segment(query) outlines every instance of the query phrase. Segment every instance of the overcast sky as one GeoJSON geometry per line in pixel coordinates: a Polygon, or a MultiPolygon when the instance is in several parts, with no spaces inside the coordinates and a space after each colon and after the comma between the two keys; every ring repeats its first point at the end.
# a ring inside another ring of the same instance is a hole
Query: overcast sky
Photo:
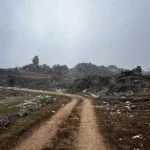
{"type": "Polygon", "coordinates": [[[128,68],[132,68],[140,64],[145,69],[150,68],[150,0],[0,0],[0,68],[6,68],[25,65],[30,63],[33,56],[38,55],[40,59],[40,64],[46,63],[51,66],[54,64],[65,64],[71,67],[81,62],[90,62],[99,65],[116,65],[119,67],[128,68]]]}

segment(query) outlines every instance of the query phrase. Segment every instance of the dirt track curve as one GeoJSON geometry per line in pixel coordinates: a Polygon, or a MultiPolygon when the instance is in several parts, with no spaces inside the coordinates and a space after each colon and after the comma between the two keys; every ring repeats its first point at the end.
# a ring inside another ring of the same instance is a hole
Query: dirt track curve
{"type": "Polygon", "coordinates": [[[60,109],[50,120],[43,124],[41,126],[38,130],[34,131],[32,135],[23,141],[15,150],[41,150],[46,144],[50,144],[52,139],[55,135],[58,129],[58,128],[62,122],[66,119],[73,109],[77,102],[76,98],[75,100],[74,98],[73,100],[60,109]]]}
{"type": "MultiPolygon", "coordinates": [[[[68,96],[73,98],[71,99],[74,99],[63,107],[59,109],[57,113],[52,116],[52,118],[46,122],[41,125],[40,128],[33,132],[31,136],[26,139],[23,140],[22,143],[15,148],[15,150],[41,150],[44,146],[49,145],[52,143],[52,139],[56,134],[60,125],[65,121],[76,105],[78,100],[78,99],[82,99],[83,101],[81,105],[81,120],[77,137],[76,137],[74,145],[75,149],[80,150],[106,150],[106,148],[101,135],[99,134],[97,120],[95,116],[95,114],[94,109],[92,105],[92,101],[81,96],[74,95],[68,94],[59,94],[54,92],[50,92],[42,91],[39,93],[50,94],[55,94],[68,96]]],[[[38,92],[40,91],[33,90],[29,90],[27,91],[34,92],[38,92]]],[[[20,91],[24,91],[23,89],[19,89],[20,91]]]]}

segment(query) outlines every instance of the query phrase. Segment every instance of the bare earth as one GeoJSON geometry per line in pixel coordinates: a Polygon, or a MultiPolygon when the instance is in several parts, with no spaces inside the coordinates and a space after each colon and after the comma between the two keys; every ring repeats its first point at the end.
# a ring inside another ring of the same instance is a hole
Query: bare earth
{"type": "Polygon", "coordinates": [[[15,150],[41,150],[45,145],[50,144],[52,139],[55,135],[58,129],[58,128],[62,123],[66,118],[67,120],[68,115],[70,114],[77,102],[77,100],[76,99],[72,99],[74,100],[67,104],[58,111],[51,119],[41,126],[38,130],[34,131],[32,135],[23,141],[15,150]]]}
{"type": "MultiPolygon", "coordinates": [[[[49,94],[54,94],[63,95],[71,97],[74,97],[73,100],[60,109],[57,113],[53,115],[51,119],[41,125],[39,129],[35,130],[30,137],[28,137],[21,142],[15,149],[16,150],[40,150],[46,146],[52,144],[52,139],[56,134],[60,125],[64,122],[72,111],[75,106],[76,106],[78,99],[83,99],[83,101],[81,105],[81,121],[79,129],[79,131],[76,137],[77,137],[75,141],[74,146],[77,150],[106,150],[106,147],[103,141],[102,137],[99,133],[97,120],[95,115],[94,108],[92,105],[92,101],[81,96],[73,95],[69,94],[65,94],[52,92],[40,91],[40,92],[40,93],[49,94]]],[[[25,91],[35,92],[39,92],[39,91],[33,90],[27,90],[25,91]]],[[[24,89],[19,89],[20,91],[24,91],[24,89]]]]}
{"type": "Polygon", "coordinates": [[[83,102],[82,106],[81,119],[81,123],[80,127],[79,132],[77,143],[77,150],[106,150],[104,143],[103,143],[101,135],[100,135],[98,130],[97,123],[93,107],[92,106],[91,101],[87,99],[86,98],[83,102]]]}

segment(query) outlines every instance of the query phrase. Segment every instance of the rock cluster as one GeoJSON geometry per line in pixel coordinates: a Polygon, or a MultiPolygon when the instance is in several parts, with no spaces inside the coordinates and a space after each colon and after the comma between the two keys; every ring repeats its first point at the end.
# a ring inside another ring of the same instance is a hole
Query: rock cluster
{"type": "Polygon", "coordinates": [[[62,65],[56,64],[58,65],[54,65],[52,68],[53,74],[59,76],[66,76],[69,72],[69,70],[67,66],[66,65],[62,65]]]}
{"type": "Polygon", "coordinates": [[[81,92],[88,89],[89,90],[94,90],[98,91],[102,90],[110,84],[110,77],[103,77],[95,75],[93,76],[87,76],[87,77],[75,80],[68,89],[68,92],[75,93],[81,92]]]}
{"type": "Polygon", "coordinates": [[[93,92],[96,93],[101,97],[118,94],[121,93],[127,93],[127,95],[130,93],[146,92],[150,91],[150,76],[142,75],[142,71],[141,67],[138,66],[138,67],[130,71],[125,71],[121,73],[118,75],[111,77],[92,76],[88,76],[88,77],[76,80],[71,85],[68,90],[68,92],[74,93],[78,93],[83,92],[86,88],[86,91],[87,92],[84,92],[89,94],[93,92]]]}
{"type": "Polygon", "coordinates": [[[91,63],[79,63],[79,64],[74,67],[75,68],[70,69],[70,75],[74,77],[75,78],[82,78],[89,75],[93,75],[106,76],[111,76],[121,73],[121,71],[125,70],[123,69],[115,67],[117,66],[112,66],[112,65],[107,67],[103,66],[98,66],[91,63]]]}
{"type": "Polygon", "coordinates": [[[0,69],[0,85],[3,86],[15,86],[19,87],[35,89],[46,90],[53,88],[57,88],[66,89],[69,87],[69,92],[80,92],[86,89],[94,89],[95,92],[99,91],[99,93],[105,93],[100,90],[104,89],[104,91],[108,91],[107,93],[123,91],[123,90],[126,91],[132,89],[136,89],[136,91],[142,87],[143,87],[141,81],[143,78],[142,74],[142,70],[140,66],[132,70],[127,70],[119,68],[115,66],[111,65],[107,67],[103,66],[98,66],[91,63],[81,63],[70,69],[65,65],[58,65],[60,64],[54,65],[51,69],[51,67],[45,64],[41,65],[39,65],[39,58],[40,57],[36,56],[32,59],[33,63],[19,68],[7,69],[0,69]],[[141,84],[139,85],[138,86],[139,81],[141,84]],[[105,86],[104,82],[106,82],[105,86]]]}
{"type": "Polygon", "coordinates": [[[142,75],[142,71],[141,66],[137,66],[136,68],[130,71],[130,70],[123,71],[121,72],[122,76],[131,76],[138,75],[136,76],[142,75]]]}

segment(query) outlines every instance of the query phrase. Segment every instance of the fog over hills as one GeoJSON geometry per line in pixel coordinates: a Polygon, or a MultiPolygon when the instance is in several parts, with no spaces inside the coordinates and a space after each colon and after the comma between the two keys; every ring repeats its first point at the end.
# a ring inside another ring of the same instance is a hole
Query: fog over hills
{"type": "Polygon", "coordinates": [[[117,66],[111,65],[107,67],[102,65],[100,66],[94,65],[96,64],[88,63],[80,63],[78,64],[74,67],[69,69],[68,66],[64,65],[62,65],[58,64],[51,67],[46,64],[40,65],[39,64],[39,60],[38,56],[35,56],[32,61],[32,64],[29,64],[22,67],[15,67],[15,69],[4,69],[7,70],[17,70],[20,74],[21,76],[25,76],[30,73],[33,73],[40,76],[40,75],[53,76],[51,75],[63,76],[76,78],[80,78],[89,75],[93,75],[108,76],[112,76],[117,74],[126,69],[118,68],[117,66]]]}
{"type": "Polygon", "coordinates": [[[130,70],[116,67],[118,66],[111,65],[107,67],[105,66],[98,66],[94,64],[90,63],[80,63],[76,65],[76,66],[72,68],[68,68],[66,65],[62,65],[58,64],[51,67],[46,64],[40,65],[40,61],[38,56],[36,56],[32,59],[32,63],[24,66],[22,67],[17,67],[9,69],[0,69],[0,84],[3,86],[12,86],[10,85],[16,86],[34,89],[44,89],[59,88],[63,88],[68,89],[72,84],[73,86],[73,91],[78,91],[78,86],[81,88],[84,82],[84,86],[81,89],[84,90],[84,87],[88,82],[90,84],[86,87],[89,87],[89,85],[95,85],[95,81],[96,83],[96,87],[97,89],[97,84],[102,82],[107,81],[108,78],[112,78],[121,75],[124,71],[126,77],[138,74],[135,72],[139,72],[141,74],[147,75],[150,73],[148,72],[142,72],[142,70],[140,66],[130,71],[130,70]],[[74,88],[74,85],[78,85],[76,86],[74,88]]]}

